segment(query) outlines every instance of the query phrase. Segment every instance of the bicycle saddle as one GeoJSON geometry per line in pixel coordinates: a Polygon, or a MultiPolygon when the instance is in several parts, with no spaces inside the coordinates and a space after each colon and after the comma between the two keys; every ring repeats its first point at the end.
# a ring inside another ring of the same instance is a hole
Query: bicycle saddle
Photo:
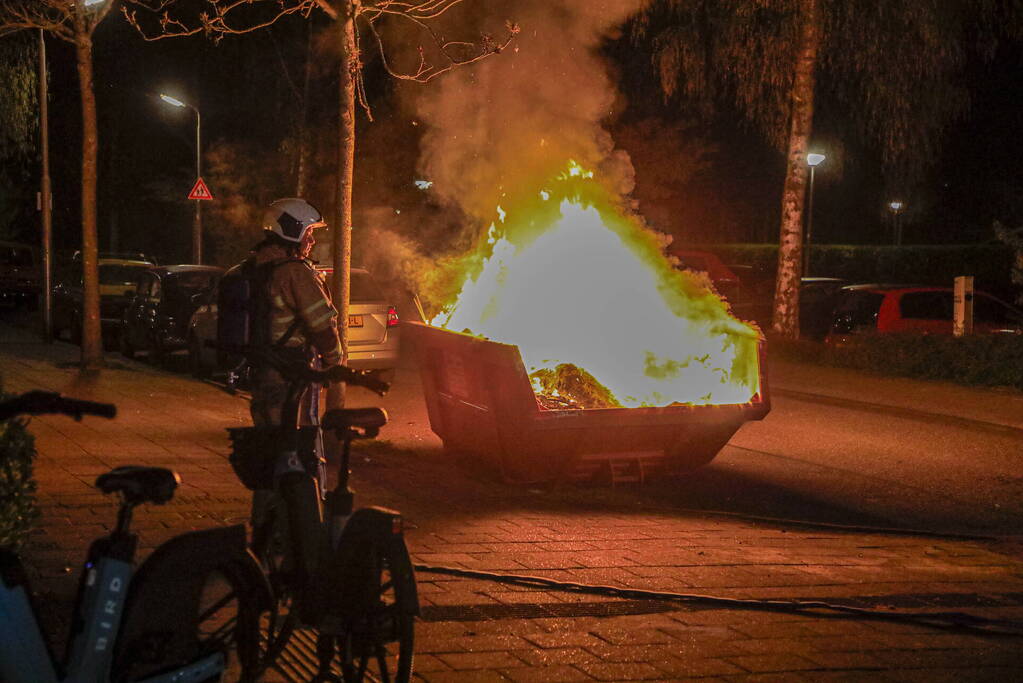
{"type": "Polygon", "coordinates": [[[381,427],[387,423],[388,417],[383,408],[371,407],[372,408],[333,409],[326,412],[322,417],[321,426],[324,430],[345,430],[360,429],[369,437],[375,436],[381,427]]]}
{"type": "Polygon", "coordinates": [[[98,477],[95,484],[103,493],[121,492],[128,503],[137,504],[148,502],[159,504],[168,502],[173,496],[175,490],[180,482],[180,476],[175,472],[166,468],[138,466],[122,466],[98,477]]]}

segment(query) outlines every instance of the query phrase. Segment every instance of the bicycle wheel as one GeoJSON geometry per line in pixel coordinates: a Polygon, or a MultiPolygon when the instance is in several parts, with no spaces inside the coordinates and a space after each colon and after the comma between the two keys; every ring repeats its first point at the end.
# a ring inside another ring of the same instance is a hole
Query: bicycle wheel
{"type": "Polygon", "coordinates": [[[256,681],[257,652],[252,646],[256,639],[257,631],[257,610],[252,600],[248,599],[238,580],[229,572],[213,571],[207,578],[201,589],[198,602],[198,616],[196,624],[196,638],[202,650],[208,652],[220,650],[227,654],[227,667],[221,680],[256,681]]]}
{"type": "Polygon", "coordinates": [[[118,651],[111,677],[113,681],[137,681],[191,664],[208,655],[219,652],[224,654],[227,666],[224,680],[256,681],[256,654],[250,645],[255,641],[257,632],[257,602],[239,571],[231,565],[227,565],[187,579],[188,587],[180,592],[166,590],[168,584],[176,588],[185,585],[152,583],[155,589],[147,594],[139,594],[128,609],[122,633],[118,640],[118,651]]]}
{"type": "Polygon", "coordinates": [[[345,683],[376,681],[406,683],[411,679],[414,650],[414,624],[417,600],[414,575],[403,543],[373,543],[366,544],[348,557],[350,561],[343,563],[339,579],[344,582],[342,591],[349,593],[358,592],[357,607],[346,609],[337,641],[345,683]]]}
{"type": "Polygon", "coordinates": [[[257,670],[261,672],[272,666],[289,641],[297,625],[295,573],[288,540],[286,510],[279,499],[274,501],[268,501],[264,517],[254,529],[252,551],[266,573],[273,593],[273,599],[270,605],[258,614],[254,646],[257,670]]]}

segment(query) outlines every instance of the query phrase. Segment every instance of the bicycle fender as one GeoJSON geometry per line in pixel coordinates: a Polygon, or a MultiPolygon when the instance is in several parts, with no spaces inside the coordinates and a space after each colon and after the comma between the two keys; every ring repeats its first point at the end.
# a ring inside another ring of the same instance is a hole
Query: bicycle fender
{"type": "Polygon", "coordinates": [[[334,603],[333,612],[341,614],[364,610],[372,606],[366,600],[375,600],[375,594],[363,592],[362,588],[367,580],[372,582],[370,575],[372,568],[368,561],[376,554],[386,555],[394,583],[403,583],[403,589],[397,593],[401,600],[399,607],[406,614],[420,615],[414,571],[403,536],[401,514],[393,510],[375,506],[357,510],[348,520],[340,539],[330,567],[329,577],[334,586],[331,597],[334,603]]]}

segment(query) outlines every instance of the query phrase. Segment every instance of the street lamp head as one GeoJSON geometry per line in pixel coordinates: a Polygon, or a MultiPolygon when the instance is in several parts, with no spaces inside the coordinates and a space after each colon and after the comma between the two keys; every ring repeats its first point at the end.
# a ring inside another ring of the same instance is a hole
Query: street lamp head
{"type": "Polygon", "coordinates": [[[899,200],[894,200],[889,203],[889,209],[895,213],[899,213],[904,207],[904,203],[899,200]]]}
{"type": "Polygon", "coordinates": [[[812,167],[814,167],[822,163],[826,158],[825,154],[815,153],[809,153],[807,156],[807,164],[812,167]]]}
{"type": "Polygon", "coordinates": [[[106,2],[106,0],[85,0],[84,4],[86,7],[90,7],[96,5],[106,2]]]}
{"type": "Polygon", "coordinates": [[[160,94],[159,97],[164,101],[174,106],[181,107],[186,107],[187,105],[183,102],[171,96],[164,94],[160,94]]]}

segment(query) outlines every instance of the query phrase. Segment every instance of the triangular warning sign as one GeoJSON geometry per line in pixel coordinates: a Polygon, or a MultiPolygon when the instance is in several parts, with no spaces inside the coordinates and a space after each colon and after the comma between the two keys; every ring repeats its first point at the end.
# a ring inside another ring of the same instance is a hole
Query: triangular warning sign
{"type": "Polygon", "coordinates": [[[202,178],[199,177],[188,195],[188,200],[212,200],[213,196],[202,178]]]}

